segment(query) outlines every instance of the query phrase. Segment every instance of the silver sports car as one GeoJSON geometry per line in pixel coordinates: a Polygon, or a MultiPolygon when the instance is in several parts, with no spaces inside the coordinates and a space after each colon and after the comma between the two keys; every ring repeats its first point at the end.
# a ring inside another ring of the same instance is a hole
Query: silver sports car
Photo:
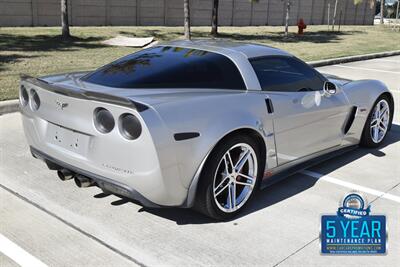
{"type": "Polygon", "coordinates": [[[176,41],[142,50],[119,59],[92,72],[63,74],[36,78],[25,76],[21,78],[20,101],[24,130],[33,156],[44,160],[50,169],[57,170],[59,178],[66,180],[73,178],[79,187],[98,186],[104,191],[135,200],[147,207],[191,207],[213,218],[220,220],[229,219],[243,209],[258,189],[271,184],[299,170],[360,145],[368,147],[379,147],[391,127],[394,109],[393,96],[382,82],[371,80],[352,81],[323,75],[292,55],[279,49],[255,44],[207,40],[176,41]]]}

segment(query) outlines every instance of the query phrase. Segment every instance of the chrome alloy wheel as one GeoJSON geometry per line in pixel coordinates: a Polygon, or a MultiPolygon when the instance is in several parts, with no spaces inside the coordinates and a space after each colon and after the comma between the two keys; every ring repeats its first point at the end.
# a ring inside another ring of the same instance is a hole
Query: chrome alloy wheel
{"type": "Polygon", "coordinates": [[[219,163],[214,177],[213,186],[213,194],[215,202],[219,209],[227,213],[233,212],[241,208],[249,198],[255,186],[258,170],[258,165],[257,156],[253,148],[249,145],[245,143],[240,143],[233,146],[224,154],[219,163]]]}
{"type": "Polygon", "coordinates": [[[374,108],[372,115],[371,123],[370,126],[370,130],[371,138],[374,143],[378,143],[382,141],[382,140],[385,136],[389,125],[390,117],[390,111],[388,102],[383,99],[378,102],[374,108]]]}

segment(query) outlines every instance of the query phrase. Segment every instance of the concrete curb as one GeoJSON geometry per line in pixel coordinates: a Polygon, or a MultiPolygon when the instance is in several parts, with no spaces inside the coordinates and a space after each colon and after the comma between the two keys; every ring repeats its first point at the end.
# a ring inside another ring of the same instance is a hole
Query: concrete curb
{"type": "MultiPolygon", "coordinates": [[[[307,62],[310,65],[314,67],[319,67],[331,65],[340,64],[358,61],[379,58],[393,56],[400,55],[400,49],[395,51],[391,51],[387,52],[377,53],[362,55],[353,56],[337,58],[330,59],[317,61],[307,62]]],[[[6,101],[0,101],[0,115],[9,113],[19,111],[19,100],[8,100],[6,101]]]]}
{"type": "Polygon", "coordinates": [[[384,52],[369,54],[352,56],[346,57],[336,58],[324,60],[308,62],[306,62],[310,65],[314,67],[319,67],[331,65],[347,63],[352,62],[365,60],[379,58],[393,56],[400,55],[400,50],[395,50],[397,51],[392,51],[384,52]]]}
{"type": "Polygon", "coordinates": [[[19,100],[17,99],[15,100],[0,101],[0,115],[1,115],[14,112],[19,111],[19,100]]]}

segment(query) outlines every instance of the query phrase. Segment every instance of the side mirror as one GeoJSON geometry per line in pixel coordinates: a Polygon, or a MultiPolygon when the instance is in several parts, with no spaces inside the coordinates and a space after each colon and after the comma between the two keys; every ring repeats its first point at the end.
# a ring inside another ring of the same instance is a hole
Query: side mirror
{"type": "Polygon", "coordinates": [[[336,94],[337,90],[337,88],[336,84],[333,83],[329,81],[327,81],[324,83],[324,87],[323,89],[324,93],[328,96],[336,94]]]}

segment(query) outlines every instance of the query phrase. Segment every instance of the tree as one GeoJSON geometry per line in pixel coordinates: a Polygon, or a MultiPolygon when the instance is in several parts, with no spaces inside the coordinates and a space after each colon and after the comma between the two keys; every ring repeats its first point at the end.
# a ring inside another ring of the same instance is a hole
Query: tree
{"type": "MultiPolygon", "coordinates": [[[[213,0],[212,14],[211,29],[211,35],[215,37],[217,37],[218,33],[218,14],[219,4],[219,0],[213,0]]],[[[248,0],[253,3],[257,3],[260,1],[258,0],[248,0]]],[[[236,0],[232,0],[234,1],[236,0]]]]}
{"type": "Polygon", "coordinates": [[[290,14],[290,10],[291,2],[290,0],[286,0],[286,8],[285,25],[285,37],[289,36],[288,35],[289,20],[290,14]]]}
{"type": "Polygon", "coordinates": [[[190,13],[189,0],[184,0],[184,35],[185,39],[190,40],[191,36],[190,27],[190,13]]]}
{"type": "Polygon", "coordinates": [[[385,0],[381,0],[380,5],[381,3],[381,9],[380,7],[381,11],[380,24],[384,24],[384,12],[385,0]]]}
{"type": "Polygon", "coordinates": [[[332,27],[332,31],[334,31],[334,29],[336,21],[337,12],[338,0],[335,0],[334,12],[333,16],[332,27]]]}
{"type": "Polygon", "coordinates": [[[387,5],[386,10],[386,14],[388,18],[398,18],[398,11],[399,5],[399,1],[397,1],[387,5]]]}
{"type": "Polygon", "coordinates": [[[211,35],[215,37],[218,35],[218,14],[219,0],[213,0],[212,16],[211,31],[211,35]]]}
{"type": "Polygon", "coordinates": [[[69,26],[68,15],[68,0],[61,0],[61,19],[62,33],[62,37],[65,38],[69,38],[70,36],[69,26]]]}

